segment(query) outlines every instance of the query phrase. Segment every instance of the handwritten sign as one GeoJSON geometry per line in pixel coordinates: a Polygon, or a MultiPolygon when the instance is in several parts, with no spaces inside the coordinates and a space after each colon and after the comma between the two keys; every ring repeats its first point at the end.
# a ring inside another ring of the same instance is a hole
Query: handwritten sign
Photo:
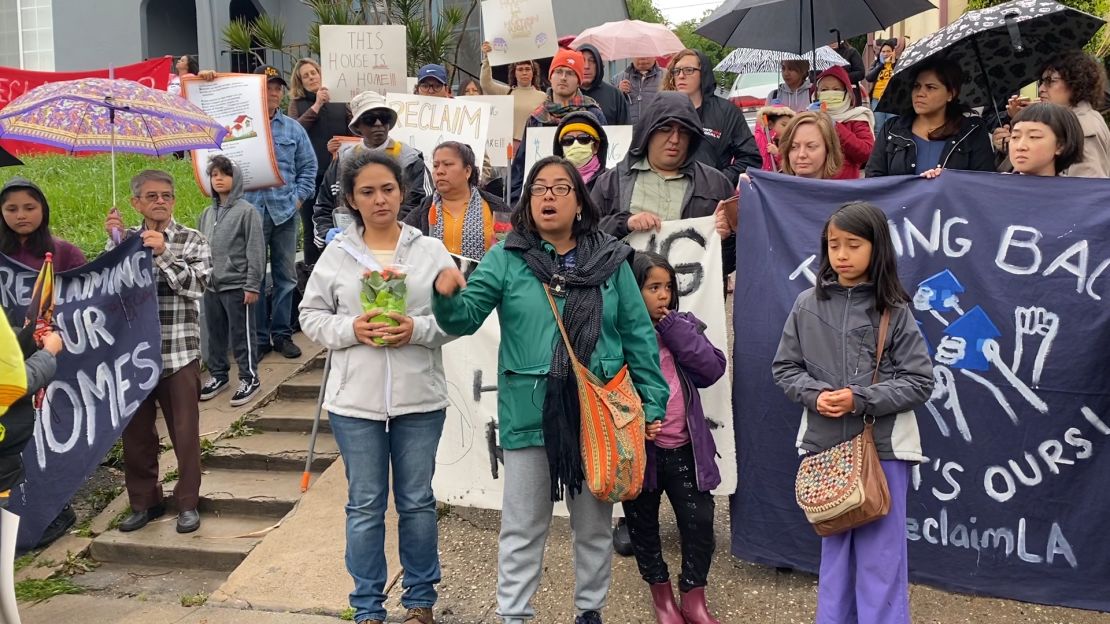
{"type": "MultiPolygon", "coordinates": [[[[524,144],[519,149],[525,149],[525,172],[530,171],[533,164],[538,160],[553,154],[556,127],[529,127],[526,132],[524,144]]],[[[632,125],[620,125],[618,126],[603,126],[609,145],[606,164],[607,168],[613,168],[624,158],[632,142],[632,125]]]]}
{"type": "Polygon", "coordinates": [[[483,0],[481,7],[484,37],[490,42],[493,50],[488,54],[490,65],[501,65],[518,61],[552,57],[558,50],[557,33],[553,9],[551,0],[483,0]]]}
{"type": "Polygon", "coordinates": [[[456,99],[468,101],[484,102],[490,104],[490,118],[486,144],[486,153],[493,167],[509,167],[508,148],[512,144],[514,127],[514,104],[512,95],[496,96],[483,96],[464,96],[456,99]]]}
{"type": "Polygon", "coordinates": [[[350,102],[356,95],[365,91],[376,91],[383,94],[407,88],[407,52],[405,27],[397,25],[369,26],[334,25],[320,25],[319,35],[324,82],[331,92],[333,101],[350,102]]]}
{"type": "Polygon", "coordinates": [[[864,197],[886,212],[901,279],[912,299],[909,305],[933,356],[935,388],[930,400],[916,411],[926,461],[913,467],[906,525],[911,579],[956,591],[1105,611],[1110,609],[1110,542],[1101,519],[1110,517],[1110,498],[1105,495],[1110,466],[1109,307],[1110,246],[1104,234],[1110,226],[1110,185],[1104,180],[1016,176],[949,170],[934,181],[909,176],[831,183],[751,171],[752,184],[741,184],[737,266],[753,269],[737,276],[735,299],[735,398],[740,486],[732,501],[732,554],[748,560],[816,571],[820,542],[794,502],[794,477],[799,459],[794,447],[802,411],[772,383],[770,368],[785,320],[798,294],[817,280],[820,232],[825,221],[841,204],[864,197]]]}
{"type": "MultiPolygon", "coordinates": [[[[26,475],[22,484],[12,490],[9,509],[21,518],[18,544],[24,549],[36,544],[47,526],[95,469],[121,434],[140,404],[159,381],[162,365],[156,277],[153,271],[151,253],[135,235],[81,268],[57,274],[55,320],[66,348],[57,357],[57,372],[48,386],[41,409],[37,411],[33,436],[21,455],[26,475]]],[[[37,272],[0,254],[0,303],[6,312],[21,315],[29,303],[37,272]]]]}
{"type": "MultiPolygon", "coordinates": [[[[502,498],[502,452],[499,444],[497,402],[499,322],[495,311],[475,334],[457,339],[443,347],[443,359],[451,403],[447,410],[447,420],[436,457],[437,467],[433,483],[437,496],[442,502],[500,510],[502,498]]],[[[727,348],[726,324],[721,261],[721,241],[715,230],[712,217],[663,223],[663,229],[655,234],[637,234],[627,241],[637,249],[654,251],[666,255],[678,274],[681,310],[694,312],[707,326],[707,335],[722,350],[727,348]]],[[[715,493],[719,495],[730,495],[736,488],[736,456],[731,410],[731,381],[727,373],[717,384],[700,392],[719,455],[717,459],[723,481],[715,493]]],[[[566,515],[565,506],[556,505],[556,514],[566,515]]]]}
{"type": "Polygon", "coordinates": [[[211,195],[210,180],[206,172],[208,162],[214,155],[224,155],[237,164],[242,172],[246,191],[280,186],[284,184],[275,156],[266,99],[266,77],[261,75],[228,74],[218,76],[213,82],[190,77],[182,81],[182,95],[228,129],[228,133],[219,149],[198,149],[191,152],[195,177],[198,185],[206,195],[211,195]]]}
{"type": "Polygon", "coordinates": [[[426,163],[430,166],[434,148],[444,141],[457,141],[471,146],[475,153],[477,167],[482,167],[491,115],[490,104],[480,101],[389,93],[386,97],[388,106],[398,113],[397,125],[390,131],[390,137],[421,150],[426,163]]]}

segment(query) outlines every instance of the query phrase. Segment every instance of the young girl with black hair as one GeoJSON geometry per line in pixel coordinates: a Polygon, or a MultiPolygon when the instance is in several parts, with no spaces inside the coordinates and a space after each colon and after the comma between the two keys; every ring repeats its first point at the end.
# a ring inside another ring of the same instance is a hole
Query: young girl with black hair
{"type": "Polygon", "coordinates": [[[930,357],[907,303],[910,299],[898,278],[895,254],[885,214],[869,203],[857,202],[844,205],[829,218],[822,233],[821,262],[816,286],[800,294],[787,320],[772,368],[773,377],[789,398],[805,407],[797,444],[806,454],[825,451],[863,432],[865,420],[874,421],[874,439],[892,501],[888,515],[853,530],[823,538],[816,623],[909,624],[908,573],[906,534],[906,498],[911,464],[924,460],[914,410],[929,398],[934,384],[930,357]],[[883,313],[891,315],[882,362],[875,362],[878,330],[883,313]],[[876,365],[879,371],[877,384],[870,384],[876,365]]]}
{"type": "Polygon", "coordinates": [[[49,205],[43,192],[36,184],[26,178],[14,177],[0,187],[0,209],[4,218],[0,221],[0,252],[33,269],[41,269],[47,253],[53,253],[52,264],[56,271],[64,271],[84,265],[87,260],[79,248],[64,240],[52,236],[49,225],[49,205]]]}
{"type": "Polygon", "coordinates": [[[634,257],[633,270],[650,317],[655,326],[662,372],[669,385],[670,393],[662,426],[654,441],[647,442],[647,460],[643,491],[637,499],[623,503],[633,549],[641,575],[650,586],[657,622],[661,624],[719,624],[706,607],[705,589],[714,548],[714,502],[711,491],[722,481],[715,461],[716,447],[703,411],[698,389],[712,386],[726,371],[726,359],[722,351],[713,345],[704,332],[706,325],[690,312],[678,312],[678,291],[675,270],[662,255],[640,251],[634,257]],[[663,558],[659,532],[659,507],[664,491],[670,501],[678,523],[682,550],[682,562],[679,586],[682,597],[681,610],[676,605],[666,563],[663,558]]]}

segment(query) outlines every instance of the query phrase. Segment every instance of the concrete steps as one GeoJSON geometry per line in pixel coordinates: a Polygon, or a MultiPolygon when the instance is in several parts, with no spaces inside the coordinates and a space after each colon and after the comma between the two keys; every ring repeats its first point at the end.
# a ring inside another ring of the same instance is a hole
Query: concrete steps
{"type": "Polygon", "coordinates": [[[314,401],[318,398],[321,384],[323,380],[323,370],[321,368],[304,371],[294,376],[279,386],[277,400],[295,400],[302,399],[314,401]]]}
{"type": "MultiPolygon", "coordinates": [[[[206,469],[252,470],[269,471],[288,471],[300,473],[304,469],[310,437],[307,433],[291,432],[264,432],[249,436],[216,442],[214,451],[202,462],[206,469]]],[[[339,451],[331,434],[321,433],[317,437],[312,471],[322,471],[339,457],[339,451]]]]}
{"type": "MultiPolygon", "coordinates": [[[[307,433],[311,432],[316,406],[316,399],[298,399],[278,400],[259,409],[252,416],[251,426],[259,430],[267,432],[292,432],[307,433]]],[[[320,432],[330,432],[330,426],[326,412],[321,413],[320,432]]]]}
{"type": "Polygon", "coordinates": [[[194,533],[183,535],[176,533],[176,516],[168,514],[140,530],[128,533],[112,530],[97,537],[92,543],[91,556],[98,561],[125,563],[132,565],[176,566],[224,571],[232,571],[261,540],[263,535],[248,537],[243,536],[263,531],[276,523],[275,518],[209,514],[202,516],[202,526],[194,533]]]}
{"type": "MultiPolygon", "coordinates": [[[[300,471],[272,471],[221,469],[205,470],[202,479],[199,509],[202,514],[239,515],[280,519],[292,509],[300,498],[300,471]]],[[[177,508],[171,496],[166,503],[176,512],[177,508]]],[[[168,492],[173,487],[171,483],[164,485],[168,492]]]]}

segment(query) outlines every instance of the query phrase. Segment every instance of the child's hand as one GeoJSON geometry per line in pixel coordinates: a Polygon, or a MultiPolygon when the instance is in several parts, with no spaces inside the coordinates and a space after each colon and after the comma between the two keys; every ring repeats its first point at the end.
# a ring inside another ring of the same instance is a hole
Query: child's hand
{"type": "Polygon", "coordinates": [[[58,333],[52,331],[45,333],[42,337],[43,349],[56,356],[64,349],[64,344],[62,339],[58,333]]]}
{"type": "Polygon", "coordinates": [[[645,429],[645,436],[647,440],[652,441],[657,437],[662,428],[662,420],[647,423],[645,429]]]}

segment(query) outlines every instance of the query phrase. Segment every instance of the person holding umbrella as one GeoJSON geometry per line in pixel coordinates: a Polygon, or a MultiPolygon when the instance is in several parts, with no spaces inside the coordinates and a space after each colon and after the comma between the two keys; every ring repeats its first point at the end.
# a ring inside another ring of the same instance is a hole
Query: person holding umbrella
{"type": "MultiPolygon", "coordinates": [[[[1047,63],[1042,70],[1038,82],[1038,94],[1041,100],[1070,108],[1081,124],[1084,135],[1082,158],[1068,167],[1061,173],[1070,177],[1086,177],[1105,178],[1110,177],[1110,131],[1105,120],[1099,112],[1104,102],[1107,80],[1105,71],[1097,61],[1081,50],[1073,50],[1062,53],[1047,63]]],[[[1014,96],[1009,101],[1007,111],[1012,119],[1016,118],[1020,111],[1031,104],[1028,98],[1014,96]]],[[[1005,151],[1006,140],[1010,138],[1010,125],[1005,125],[994,132],[994,146],[1000,152],[1005,151]]]]}
{"type": "Polygon", "coordinates": [[[916,67],[912,79],[912,109],[904,114],[887,122],[886,127],[879,132],[865,171],[866,177],[921,174],[937,167],[966,170],[995,171],[995,161],[990,137],[981,118],[966,115],[967,109],[958,99],[963,82],[963,72],[955,62],[944,59],[929,59],[916,67]]]}

